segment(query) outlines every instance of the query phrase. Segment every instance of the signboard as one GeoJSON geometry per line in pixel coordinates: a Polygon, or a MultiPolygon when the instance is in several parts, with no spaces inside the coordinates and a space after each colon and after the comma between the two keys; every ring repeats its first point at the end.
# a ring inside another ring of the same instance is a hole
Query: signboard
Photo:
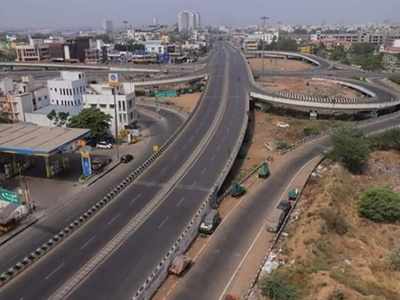
{"type": "Polygon", "coordinates": [[[7,203],[12,203],[20,205],[21,204],[21,200],[17,193],[7,190],[3,188],[0,188],[0,201],[9,202],[7,203]]]}
{"type": "Polygon", "coordinates": [[[92,175],[92,167],[91,163],[90,152],[86,148],[88,147],[84,147],[81,151],[81,157],[82,169],[82,173],[84,177],[88,177],[92,175]]]}
{"type": "Polygon", "coordinates": [[[108,82],[110,86],[118,86],[119,84],[119,78],[118,73],[110,73],[108,76],[108,82]]]}
{"type": "Polygon", "coordinates": [[[176,90],[162,90],[155,92],[155,97],[159,98],[176,97],[177,97],[177,93],[176,90]]]}

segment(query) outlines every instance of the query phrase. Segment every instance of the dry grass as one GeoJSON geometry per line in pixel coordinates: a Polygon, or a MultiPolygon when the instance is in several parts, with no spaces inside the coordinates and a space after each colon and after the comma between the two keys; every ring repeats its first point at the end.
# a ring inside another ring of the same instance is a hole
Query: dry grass
{"type": "Polygon", "coordinates": [[[344,295],[345,299],[359,299],[368,300],[379,299],[396,300],[400,299],[400,272],[396,272],[390,267],[389,258],[392,250],[399,246],[400,240],[400,224],[375,224],[359,217],[357,211],[358,196],[363,191],[372,186],[389,186],[393,188],[399,188],[400,180],[398,171],[400,167],[400,152],[377,152],[372,154],[366,175],[356,176],[350,174],[339,165],[327,165],[321,178],[314,178],[307,186],[297,209],[300,214],[299,218],[288,226],[289,237],[281,241],[279,246],[284,250],[280,257],[288,263],[282,267],[290,276],[294,283],[302,286],[302,299],[313,300],[325,300],[339,290],[344,295]],[[327,229],[325,221],[321,218],[320,213],[323,209],[339,213],[349,225],[348,232],[342,235],[327,229]]]}

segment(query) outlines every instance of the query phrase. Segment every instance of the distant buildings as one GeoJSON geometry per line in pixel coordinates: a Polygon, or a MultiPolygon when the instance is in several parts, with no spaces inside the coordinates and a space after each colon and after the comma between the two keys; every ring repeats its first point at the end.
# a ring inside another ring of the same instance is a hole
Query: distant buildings
{"type": "Polygon", "coordinates": [[[43,60],[46,60],[50,58],[49,49],[49,45],[45,44],[44,44],[42,40],[29,38],[29,43],[27,44],[18,45],[16,46],[17,62],[39,62],[43,60]]]}
{"type": "Polygon", "coordinates": [[[103,25],[104,32],[109,35],[111,35],[112,34],[114,30],[113,23],[111,20],[104,20],[103,25]]]}
{"type": "Polygon", "coordinates": [[[355,43],[369,43],[377,45],[381,45],[393,42],[396,39],[400,39],[400,32],[393,32],[389,31],[383,32],[371,32],[363,31],[351,33],[347,32],[343,33],[336,33],[332,34],[330,33],[324,33],[319,31],[316,33],[311,35],[311,41],[315,43],[332,44],[343,45],[347,45],[355,43]]]}
{"type": "Polygon", "coordinates": [[[194,30],[200,29],[201,27],[201,18],[199,13],[186,10],[184,11],[179,12],[178,17],[178,28],[179,32],[184,33],[188,33],[194,30]]]}
{"type": "Polygon", "coordinates": [[[396,40],[395,40],[391,43],[386,44],[381,46],[380,51],[383,55],[383,66],[387,69],[394,72],[399,72],[400,70],[400,39],[396,40]]]}

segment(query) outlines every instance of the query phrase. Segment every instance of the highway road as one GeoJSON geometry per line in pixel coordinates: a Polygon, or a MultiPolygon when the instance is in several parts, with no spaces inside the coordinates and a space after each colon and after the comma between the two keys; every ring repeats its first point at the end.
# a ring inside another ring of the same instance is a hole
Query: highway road
{"type": "Polygon", "coordinates": [[[153,212],[108,259],[90,274],[72,294],[70,299],[118,299],[130,297],[142,283],[189,221],[194,212],[205,198],[228,159],[231,150],[237,139],[244,115],[247,96],[245,65],[238,53],[226,46],[220,45],[214,52],[210,62],[210,83],[197,112],[182,133],[170,147],[138,181],[131,185],[93,219],[37,263],[3,288],[0,292],[0,299],[47,299],[72,276],[78,275],[81,267],[97,254],[102,248],[148,205],[156,201],[158,205],[153,212]],[[221,111],[221,117],[215,131],[211,130],[210,126],[217,118],[221,111]],[[179,179],[174,177],[185,166],[186,173],[179,179]],[[205,137],[210,134],[210,139],[206,145],[202,145],[205,137]],[[199,151],[197,159],[193,160],[193,155],[199,151]],[[165,196],[164,190],[173,189],[165,196]],[[154,197],[159,194],[164,195],[159,199],[154,197]],[[192,162],[186,169],[188,160],[192,162]]]}
{"type": "Polygon", "coordinates": [[[139,106],[139,112],[140,123],[143,127],[148,129],[151,136],[151,142],[146,147],[146,153],[134,153],[136,159],[127,165],[121,165],[105,176],[101,179],[78,194],[66,195],[64,205],[61,207],[50,208],[51,212],[45,212],[46,214],[41,220],[0,247],[0,270],[6,270],[11,266],[20,261],[31,251],[34,250],[71,222],[71,221],[78,217],[96,202],[100,196],[105,194],[109,191],[111,187],[117,184],[130,173],[132,168],[136,168],[142,164],[152,152],[152,144],[163,144],[177,129],[182,124],[183,120],[175,113],[165,110],[161,110],[158,114],[157,120],[140,112],[140,110],[145,109],[156,116],[155,112],[153,108],[139,106]]]}
{"type": "MultiPolygon", "coordinates": [[[[191,269],[179,283],[168,299],[181,300],[201,300],[205,299],[216,300],[220,298],[224,289],[239,265],[242,258],[250,247],[260,229],[261,224],[264,224],[266,215],[279,203],[281,196],[297,173],[310,161],[321,154],[330,147],[330,140],[327,136],[304,145],[286,155],[286,160],[279,170],[274,170],[272,174],[252,199],[241,204],[237,211],[233,213],[228,222],[222,224],[214,234],[213,239],[191,269]]],[[[400,126],[400,112],[379,119],[375,119],[361,126],[365,133],[371,133],[395,126],[400,126]]]]}

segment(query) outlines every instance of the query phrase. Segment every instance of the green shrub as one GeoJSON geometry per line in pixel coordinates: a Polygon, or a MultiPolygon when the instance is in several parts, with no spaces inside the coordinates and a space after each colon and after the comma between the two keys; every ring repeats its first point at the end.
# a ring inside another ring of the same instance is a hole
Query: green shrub
{"type": "Polygon", "coordinates": [[[328,208],[324,208],[320,210],[320,215],[323,220],[324,220],[328,230],[331,232],[334,232],[338,234],[338,235],[342,235],[346,234],[349,230],[349,225],[342,215],[341,216],[338,212],[328,208]]]}
{"type": "Polygon", "coordinates": [[[279,150],[287,150],[291,148],[291,146],[288,142],[280,140],[278,141],[276,141],[276,148],[279,150]]]}
{"type": "Polygon", "coordinates": [[[334,148],[332,152],[332,159],[343,163],[346,168],[351,172],[356,173],[360,173],[368,160],[369,156],[370,150],[369,140],[363,135],[361,131],[352,127],[339,127],[333,132],[332,136],[332,140],[334,148]]]}
{"type": "Polygon", "coordinates": [[[381,150],[389,150],[393,149],[396,150],[400,150],[400,129],[392,129],[381,134],[370,138],[371,144],[374,149],[381,150]]]}
{"type": "Polygon", "coordinates": [[[396,271],[400,271],[400,248],[397,248],[393,250],[389,257],[389,260],[391,268],[396,271]]]}
{"type": "Polygon", "coordinates": [[[283,274],[278,271],[280,270],[275,270],[261,281],[261,287],[262,295],[268,297],[272,300],[294,300],[298,298],[298,288],[294,285],[288,282],[287,278],[283,274]]]}
{"type": "Polygon", "coordinates": [[[310,136],[319,135],[321,131],[320,130],[319,128],[315,127],[305,127],[303,130],[304,136],[310,136]]]}
{"type": "Polygon", "coordinates": [[[360,216],[364,217],[376,222],[393,222],[400,221],[400,194],[394,192],[388,188],[372,188],[362,194],[360,199],[359,208],[359,212],[360,216]]]}

